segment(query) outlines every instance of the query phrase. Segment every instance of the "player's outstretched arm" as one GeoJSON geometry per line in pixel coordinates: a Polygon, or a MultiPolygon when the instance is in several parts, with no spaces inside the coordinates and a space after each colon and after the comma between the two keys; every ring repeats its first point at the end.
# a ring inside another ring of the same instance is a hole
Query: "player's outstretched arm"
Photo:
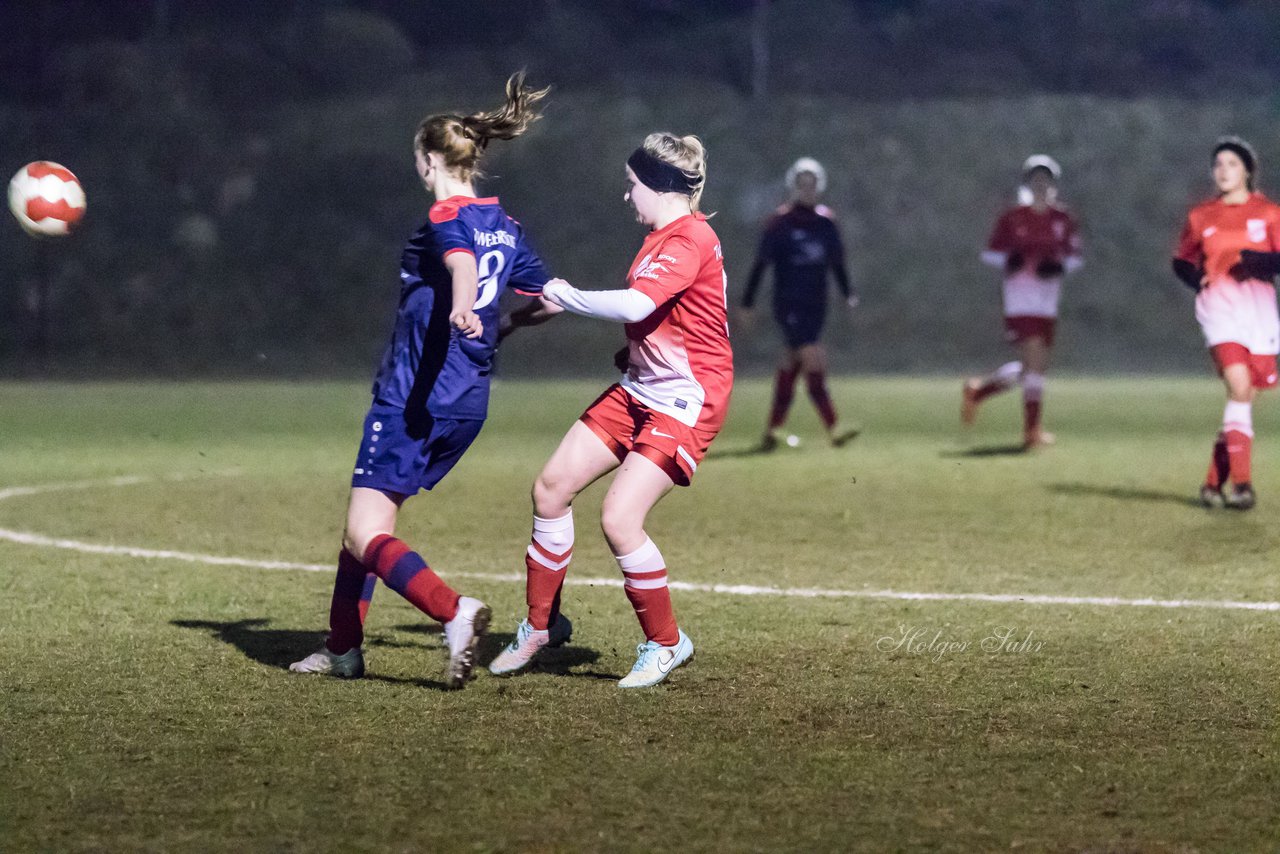
{"type": "Polygon", "coordinates": [[[562,279],[551,279],[543,288],[544,299],[576,314],[594,318],[629,323],[637,322],[646,318],[656,310],[657,305],[651,298],[634,289],[602,291],[581,291],[562,279]]]}

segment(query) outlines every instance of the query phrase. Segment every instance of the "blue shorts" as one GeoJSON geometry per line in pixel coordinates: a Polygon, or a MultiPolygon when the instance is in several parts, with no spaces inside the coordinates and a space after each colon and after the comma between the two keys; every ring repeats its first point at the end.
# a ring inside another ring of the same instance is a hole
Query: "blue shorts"
{"type": "Polygon", "coordinates": [[[825,306],[789,305],[775,306],[775,318],[782,330],[787,347],[793,349],[818,342],[825,320],[825,306]]]}
{"type": "Polygon", "coordinates": [[[369,411],[364,422],[363,439],[358,454],[352,480],[352,487],[365,487],[406,495],[416,494],[420,490],[430,490],[453,468],[476,438],[484,424],[483,420],[457,420],[432,417],[424,413],[420,418],[407,419],[404,409],[374,405],[369,411]]]}

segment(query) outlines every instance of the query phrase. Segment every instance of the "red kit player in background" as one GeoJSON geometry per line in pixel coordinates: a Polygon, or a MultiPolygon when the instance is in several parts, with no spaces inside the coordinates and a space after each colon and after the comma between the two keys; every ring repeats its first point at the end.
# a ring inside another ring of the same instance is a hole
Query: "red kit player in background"
{"type": "Polygon", "coordinates": [[[856,430],[842,431],[837,425],[838,416],[826,384],[827,358],[820,337],[825,318],[828,293],[828,273],[832,274],[848,308],[858,305],[858,297],[851,288],[841,239],[830,208],[818,202],[827,185],[826,171],[817,160],[803,156],[787,171],[786,182],[793,195],[790,202],[778,209],[765,228],[743,297],[742,308],[750,313],[766,268],[773,266],[773,312],[787,346],[776,374],[771,412],[760,447],[768,452],[777,447],[777,434],[786,421],[798,376],[803,371],[809,395],[833,445],[840,446],[858,434],[856,430]]]}
{"type": "Polygon", "coordinates": [[[1274,388],[1277,382],[1276,354],[1280,349],[1280,322],[1273,279],[1280,267],[1280,208],[1254,189],[1259,162],[1252,148],[1240,138],[1226,137],[1215,145],[1212,155],[1212,175],[1219,197],[1194,207],[1188,215],[1173,261],[1174,273],[1196,292],[1195,314],[1227,392],[1222,428],[1216,439],[1206,479],[1199,494],[1205,506],[1226,506],[1247,511],[1256,504],[1251,477],[1252,403],[1258,389],[1274,388]],[[1232,489],[1223,491],[1229,478],[1232,489]]]}
{"type": "Polygon", "coordinates": [[[1017,347],[1019,360],[1005,364],[988,376],[971,378],[964,383],[961,419],[965,425],[973,424],[981,401],[1021,383],[1023,391],[1024,413],[1023,447],[1030,449],[1053,442],[1053,436],[1041,428],[1041,417],[1045,378],[1053,341],[1063,276],[1082,266],[1077,221],[1057,201],[1057,185],[1062,170],[1054,159],[1045,155],[1032,155],[1023,165],[1019,204],[1003,213],[997,222],[981,260],[1003,270],[1003,305],[1006,339],[1017,347]]]}
{"type": "Polygon", "coordinates": [[[603,500],[601,528],[624,576],[624,587],[646,637],[631,672],[618,683],[623,689],[655,685],[693,655],[693,644],[676,623],[668,587],[666,562],[644,528],[648,512],[676,485],[687,486],[724,421],[733,381],[732,354],[728,337],[725,275],[719,239],[698,208],[706,177],[705,150],[697,137],[654,132],[627,159],[625,200],[633,207],[638,221],[650,229],[629,271],[625,290],[581,291],[561,280],[551,280],[543,289],[543,301],[584,316],[624,323],[628,345],[624,374],[575,421],[533,485],[533,533],[526,553],[528,617],[519,624],[514,640],[490,665],[490,671],[501,676],[525,668],[542,647],[561,643],[570,634],[569,620],[559,613],[560,593],[574,543],[572,502],[582,490],[611,471],[618,470],[603,500]]]}

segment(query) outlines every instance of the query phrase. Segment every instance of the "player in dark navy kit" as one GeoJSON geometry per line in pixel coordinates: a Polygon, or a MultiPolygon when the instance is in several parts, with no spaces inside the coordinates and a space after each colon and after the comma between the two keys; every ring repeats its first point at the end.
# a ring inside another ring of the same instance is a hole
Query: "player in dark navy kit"
{"type": "Polygon", "coordinates": [[[787,345],[776,376],[773,402],[762,444],[764,451],[777,447],[777,433],[785,423],[793,397],[796,379],[802,371],[805,375],[808,391],[833,445],[840,446],[856,435],[858,431],[842,431],[826,384],[827,356],[819,338],[825,321],[829,272],[833,275],[847,306],[856,307],[858,299],[852,288],[845,265],[844,248],[830,209],[817,202],[826,185],[826,172],[816,159],[800,158],[787,172],[787,183],[793,194],[791,202],[781,207],[766,225],[742,303],[744,309],[751,310],[766,267],[773,266],[773,312],[787,345]]]}
{"type": "Polygon", "coordinates": [[[522,72],[509,79],[503,108],[470,116],[436,115],[423,120],[415,137],[416,170],[434,199],[427,221],[410,239],[402,255],[400,300],[394,332],[377,374],[354,471],[349,507],[330,613],[330,634],[323,649],[290,666],[292,671],[354,678],[363,675],[363,621],[378,577],[443,626],[449,656],[446,683],[460,689],[471,675],[478,638],[487,630],[490,609],[477,599],[459,596],[431,570],[424,559],[393,534],[399,508],[408,497],[437,485],[477,437],[486,417],[493,360],[501,326],[524,326],[542,322],[559,309],[534,300],[502,319],[497,298],[508,287],[530,296],[539,294],[548,277],[539,258],[527,245],[521,226],[504,212],[497,198],[477,198],[473,186],[478,160],[490,139],[513,139],[538,117],[533,107],[548,91],[526,89],[522,72]]]}

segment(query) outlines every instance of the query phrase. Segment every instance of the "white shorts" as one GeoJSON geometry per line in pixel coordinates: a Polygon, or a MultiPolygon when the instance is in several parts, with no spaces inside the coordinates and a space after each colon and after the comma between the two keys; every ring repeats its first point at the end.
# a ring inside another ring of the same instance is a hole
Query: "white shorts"
{"type": "Polygon", "coordinates": [[[1241,282],[1229,279],[1218,281],[1200,291],[1195,300],[1195,314],[1204,335],[1207,347],[1228,343],[1239,343],[1256,355],[1272,355],[1280,353],[1280,325],[1275,288],[1270,284],[1254,279],[1241,282]]]}
{"type": "Polygon", "coordinates": [[[1057,317],[1062,278],[1041,279],[1030,273],[1021,271],[1006,278],[1003,283],[1003,303],[1005,317],[1026,316],[1052,318],[1057,317]]]}

